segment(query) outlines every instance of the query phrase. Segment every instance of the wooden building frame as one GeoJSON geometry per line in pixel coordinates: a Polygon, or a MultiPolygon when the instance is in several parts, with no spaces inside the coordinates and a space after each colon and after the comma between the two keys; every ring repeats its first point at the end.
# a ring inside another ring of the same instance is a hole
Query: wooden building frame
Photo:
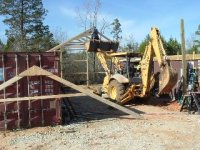
{"type": "MultiPolygon", "coordinates": [[[[60,57],[61,77],[63,77],[63,64],[62,66],[63,58],[63,51],[67,50],[72,52],[79,51],[86,51],[84,44],[90,40],[91,40],[92,33],[92,29],[89,29],[81,33],[76,36],[71,38],[68,40],[54,47],[47,51],[48,52],[60,52],[60,57]]],[[[73,60],[73,62],[81,62],[86,63],[86,70],[85,72],[81,72],[71,73],[72,74],[81,74],[86,75],[87,86],[89,86],[90,77],[89,76],[89,62],[88,51],[87,54],[86,59],[80,60],[73,60]]],[[[101,33],[99,31],[99,36],[100,40],[109,41],[111,41],[111,39],[110,39],[101,33]]],[[[99,74],[106,73],[101,71],[96,71],[95,66],[95,57],[93,61],[94,74],[99,74]]]]}
{"type": "MultiPolygon", "coordinates": [[[[186,54],[186,60],[190,60],[188,61],[195,60],[200,60],[200,54],[186,54]]],[[[178,60],[176,61],[181,60],[182,60],[182,55],[171,55],[167,56],[168,61],[169,60],[173,60],[171,61],[175,60],[174,61],[178,60]]],[[[154,58],[154,62],[155,61],[158,59],[154,58]]]]}

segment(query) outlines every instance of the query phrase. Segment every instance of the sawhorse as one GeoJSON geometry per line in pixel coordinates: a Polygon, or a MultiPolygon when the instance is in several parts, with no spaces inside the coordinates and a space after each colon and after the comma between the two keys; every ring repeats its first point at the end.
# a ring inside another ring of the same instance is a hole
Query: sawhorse
{"type": "Polygon", "coordinates": [[[197,111],[199,115],[200,113],[200,92],[189,92],[189,93],[184,95],[183,98],[182,106],[181,107],[180,111],[181,111],[186,108],[190,114],[192,110],[193,111],[197,111]]]}

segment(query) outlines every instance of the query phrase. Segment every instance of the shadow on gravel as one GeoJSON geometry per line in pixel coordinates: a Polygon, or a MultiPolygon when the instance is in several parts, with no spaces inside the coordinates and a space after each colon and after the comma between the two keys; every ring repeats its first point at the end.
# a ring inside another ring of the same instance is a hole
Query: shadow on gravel
{"type": "MultiPolygon", "coordinates": [[[[68,121],[63,122],[64,124],[68,123],[69,125],[71,121],[74,122],[74,121],[77,122],[94,121],[106,119],[118,118],[123,119],[134,119],[133,117],[129,116],[127,116],[127,114],[116,109],[98,101],[94,99],[87,96],[82,96],[84,97],[74,97],[69,99],[69,100],[75,111],[75,113],[74,117],[70,122],[69,118],[68,121]]],[[[137,110],[137,113],[141,114],[145,113],[144,112],[137,110]]],[[[128,106],[124,106],[132,110],[133,110],[136,112],[134,109],[135,108],[131,108],[128,106]]],[[[64,117],[69,117],[67,116],[66,116],[64,117]]]]}
{"type": "MultiPolygon", "coordinates": [[[[131,117],[127,116],[127,114],[120,111],[107,105],[96,100],[90,97],[86,96],[80,96],[82,97],[77,97],[69,98],[68,100],[73,108],[74,112],[73,113],[75,114],[63,113],[63,124],[70,123],[71,120],[75,120],[79,122],[89,121],[96,120],[109,119],[114,118],[118,118],[127,119],[125,118],[131,119],[131,117]],[[69,119],[70,114],[71,116],[73,115],[74,117],[70,117],[69,119]]],[[[141,98],[136,98],[125,105],[125,107],[129,108],[131,110],[135,111],[135,112],[140,114],[144,114],[145,112],[139,110],[135,110],[134,106],[143,105],[161,106],[165,106],[170,105],[171,101],[172,100],[168,97],[167,96],[158,98],[151,97],[143,99],[141,98]]],[[[72,92],[74,91],[70,91],[70,93],[72,92]]]]}
{"type": "Polygon", "coordinates": [[[163,95],[159,97],[153,97],[153,96],[145,98],[136,98],[131,101],[128,102],[127,105],[144,105],[159,106],[167,106],[174,102],[168,95],[163,95]]]}

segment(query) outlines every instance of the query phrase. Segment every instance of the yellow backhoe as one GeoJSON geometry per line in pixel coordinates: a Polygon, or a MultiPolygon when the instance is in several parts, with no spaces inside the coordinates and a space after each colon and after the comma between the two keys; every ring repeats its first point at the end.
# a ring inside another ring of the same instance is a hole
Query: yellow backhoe
{"type": "Polygon", "coordinates": [[[167,59],[166,53],[162,43],[159,31],[156,27],[151,28],[150,39],[149,43],[146,47],[145,52],[141,58],[141,54],[132,52],[116,52],[118,47],[118,42],[107,42],[93,39],[89,42],[85,43],[85,47],[87,51],[91,52],[95,52],[97,57],[101,63],[106,73],[103,83],[101,92],[107,94],[110,99],[116,101],[120,104],[124,104],[129,101],[136,97],[141,97],[141,98],[149,96],[151,90],[154,86],[157,80],[155,77],[159,74],[154,74],[152,64],[153,66],[153,58],[156,57],[158,63],[160,68],[159,79],[159,88],[158,95],[165,93],[170,93],[177,81],[178,76],[176,71],[172,68],[170,63],[167,59]],[[109,66],[106,60],[111,58],[111,65],[109,66]]]}

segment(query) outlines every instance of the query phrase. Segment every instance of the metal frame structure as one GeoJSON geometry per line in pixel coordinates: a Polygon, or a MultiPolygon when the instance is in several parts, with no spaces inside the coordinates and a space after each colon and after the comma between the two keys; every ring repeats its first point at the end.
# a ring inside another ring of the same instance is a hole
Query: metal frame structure
{"type": "MultiPolygon", "coordinates": [[[[79,51],[86,51],[84,44],[90,40],[91,40],[92,30],[93,29],[89,29],[85,31],[70,39],[62,43],[47,51],[48,52],[60,52],[61,73],[61,77],[63,77],[63,54],[62,54],[64,50],[68,50],[66,51],[73,53],[79,51]]],[[[81,62],[86,63],[86,71],[84,72],[69,73],[72,75],[82,75],[80,74],[86,75],[87,86],[89,86],[90,77],[89,74],[89,60],[88,51],[87,54],[86,59],[78,60],[73,60],[73,62],[81,62]]],[[[93,59],[93,64],[94,74],[101,74],[105,72],[100,71],[96,71],[95,66],[96,62],[95,55],[93,59]]],[[[109,41],[111,41],[111,39],[110,39],[101,33],[99,33],[99,36],[100,40],[109,41]]]]}

